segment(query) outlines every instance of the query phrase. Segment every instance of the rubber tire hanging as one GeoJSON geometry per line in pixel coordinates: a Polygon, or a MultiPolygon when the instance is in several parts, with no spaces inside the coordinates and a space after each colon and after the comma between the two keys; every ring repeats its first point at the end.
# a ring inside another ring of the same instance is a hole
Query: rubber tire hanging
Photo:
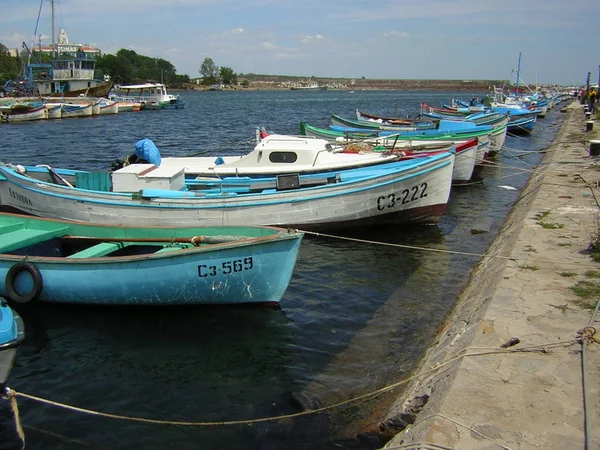
{"type": "Polygon", "coordinates": [[[40,272],[34,264],[27,262],[18,262],[9,269],[5,279],[5,283],[8,299],[18,303],[27,303],[37,298],[41,292],[43,287],[43,280],[40,272]],[[24,271],[29,273],[33,282],[33,288],[29,293],[21,294],[15,288],[14,283],[17,276],[24,271]]]}

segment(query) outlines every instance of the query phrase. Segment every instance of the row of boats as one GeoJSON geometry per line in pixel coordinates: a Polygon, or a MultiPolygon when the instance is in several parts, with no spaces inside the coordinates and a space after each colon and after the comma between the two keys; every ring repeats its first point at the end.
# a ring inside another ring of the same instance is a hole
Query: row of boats
{"type": "MultiPolygon", "coordinates": [[[[367,128],[319,137],[270,134],[259,130],[256,148],[244,156],[162,157],[158,148],[148,139],[137,141],[131,163],[104,173],[47,167],[0,164],[0,238],[0,295],[13,304],[37,302],[119,305],[174,305],[191,304],[278,303],[290,282],[304,230],[338,229],[380,224],[434,224],[442,217],[454,185],[466,183],[503,144],[510,120],[506,113],[495,123],[476,124],[466,119],[442,119],[427,129],[424,121],[396,125],[412,128],[407,130],[367,128]]],[[[19,315],[0,297],[0,391],[4,391],[6,379],[24,332],[19,315]]],[[[363,114],[362,121],[383,124],[385,120],[363,114]]],[[[307,133],[312,127],[302,123],[302,130],[307,133]]]]}
{"type": "Polygon", "coordinates": [[[8,98],[0,101],[0,122],[10,123],[40,120],[90,116],[95,115],[116,114],[125,112],[145,110],[168,109],[180,109],[184,107],[185,103],[178,95],[168,94],[165,85],[161,83],[144,83],[146,84],[123,86],[118,87],[118,92],[111,92],[107,98],[103,97],[96,98],[84,97],[49,97],[28,99],[8,98]]]}
{"type": "MultiPolygon", "coordinates": [[[[0,295],[17,302],[37,301],[102,304],[278,303],[290,278],[302,233],[279,229],[322,230],[378,225],[435,224],[442,217],[454,186],[468,184],[503,145],[510,117],[496,113],[495,123],[478,124],[468,120],[441,120],[432,128],[421,129],[422,123],[413,123],[410,130],[393,130],[392,134],[379,135],[380,130],[367,129],[323,137],[270,134],[257,129],[257,143],[252,151],[241,156],[165,157],[149,138],[136,142],[135,153],[110,171],[100,172],[54,168],[47,165],[26,166],[8,163],[0,165],[0,203],[4,211],[36,217],[10,217],[5,213],[0,219],[0,295]],[[258,242],[268,244],[287,259],[272,266],[257,255],[269,255],[268,250],[254,250],[258,242]],[[118,270],[128,282],[122,284],[102,271],[118,270]],[[140,279],[140,260],[150,264],[140,279]],[[94,224],[91,228],[76,227],[72,222],[94,224]],[[285,251],[272,244],[288,240],[285,251]],[[141,222],[153,229],[136,229],[141,222]],[[165,279],[178,279],[178,283],[167,283],[165,279]],[[178,259],[191,256],[187,264],[178,259]],[[82,280],[74,282],[73,272],[82,280]]],[[[301,123],[303,132],[313,128],[301,123]]]]}

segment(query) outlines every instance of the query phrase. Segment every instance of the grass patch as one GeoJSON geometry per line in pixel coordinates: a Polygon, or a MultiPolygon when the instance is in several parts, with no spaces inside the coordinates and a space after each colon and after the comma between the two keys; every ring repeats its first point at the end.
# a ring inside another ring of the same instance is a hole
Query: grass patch
{"type": "Polygon", "coordinates": [[[600,296],[600,284],[596,282],[584,281],[577,282],[574,286],[570,287],[576,295],[581,298],[588,299],[592,297],[596,297],[600,296]]]}
{"type": "Polygon", "coordinates": [[[561,272],[558,274],[564,277],[569,277],[574,278],[572,277],[576,276],[576,273],[570,272],[561,272]]]}
{"type": "Polygon", "coordinates": [[[534,216],[534,220],[540,221],[542,220],[550,214],[550,211],[544,211],[538,213],[534,216]]]}
{"type": "Polygon", "coordinates": [[[557,246],[562,247],[569,247],[573,244],[567,243],[558,243],[557,246]]]}
{"type": "Polygon", "coordinates": [[[529,270],[534,271],[539,270],[539,268],[537,266],[533,265],[522,265],[518,267],[525,270],[529,270]]]}
{"type": "Polygon", "coordinates": [[[543,227],[541,228],[548,229],[560,229],[564,228],[564,225],[560,224],[552,223],[542,221],[538,221],[539,225],[543,227]]]}
{"type": "Polygon", "coordinates": [[[590,270],[591,271],[587,271],[583,274],[588,278],[600,278],[600,271],[590,270]]]}
{"type": "Polygon", "coordinates": [[[600,235],[595,235],[593,237],[589,247],[591,254],[592,259],[597,262],[600,262],[600,235]]]}

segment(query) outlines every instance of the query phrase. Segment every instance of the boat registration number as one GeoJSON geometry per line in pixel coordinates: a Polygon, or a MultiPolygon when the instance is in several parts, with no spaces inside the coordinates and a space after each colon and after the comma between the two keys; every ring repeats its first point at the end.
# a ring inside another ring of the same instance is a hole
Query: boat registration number
{"type": "Polygon", "coordinates": [[[415,186],[405,189],[399,193],[392,193],[385,196],[381,196],[377,198],[377,209],[381,211],[387,208],[393,208],[399,205],[404,205],[423,198],[427,196],[427,183],[425,182],[415,186]]]}
{"type": "Polygon", "coordinates": [[[227,275],[244,271],[251,270],[253,267],[253,257],[245,257],[247,258],[224,261],[219,265],[207,265],[203,264],[198,266],[198,277],[211,277],[219,275],[227,275]]]}

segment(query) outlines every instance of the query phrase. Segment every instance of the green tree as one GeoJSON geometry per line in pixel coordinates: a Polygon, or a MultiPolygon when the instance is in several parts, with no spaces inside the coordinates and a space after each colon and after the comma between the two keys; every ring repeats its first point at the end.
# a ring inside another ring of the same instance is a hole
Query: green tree
{"type": "Polygon", "coordinates": [[[212,58],[205,58],[203,62],[199,71],[203,78],[203,85],[211,85],[216,83],[220,80],[218,79],[219,73],[219,68],[215,64],[212,58]]]}
{"type": "Polygon", "coordinates": [[[227,67],[221,67],[220,70],[220,75],[222,83],[226,85],[231,85],[236,86],[237,84],[237,75],[231,68],[227,67]]]}
{"type": "Polygon", "coordinates": [[[11,56],[8,50],[4,45],[0,43],[0,82],[4,83],[5,82],[10,79],[15,80],[19,78],[20,70],[20,65],[19,58],[11,56]]]}

